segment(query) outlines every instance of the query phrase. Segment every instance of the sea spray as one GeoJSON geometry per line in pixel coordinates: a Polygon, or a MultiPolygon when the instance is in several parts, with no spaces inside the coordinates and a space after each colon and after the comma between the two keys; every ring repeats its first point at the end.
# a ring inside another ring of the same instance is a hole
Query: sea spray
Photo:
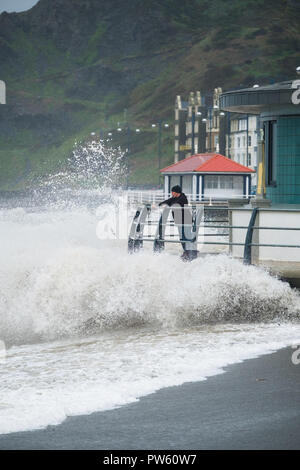
{"type": "Polygon", "coordinates": [[[106,410],[136,401],[140,397],[165,387],[202,379],[223,372],[226,365],[294,344],[299,344],[299,294],[287,284],[277,279],[261,268],[246,266],[226,255],[208,255],[189,263],[183,263],[176,252],[154,255],[149,245],[135,257],[127,254],[126,240],[109,240],[99,237],[99,230],[109,224],[114,205],[114,192],[110,201],[95,206],[93,202],[100,192],[96,190],[75,191],[77,203],[63,205],[50,203],[42,208],[32,207],[0,210],[0,338],[6,348],[5,360],[1,361],[0,406],[0,434],[39,428],[60,423],[68,416],[106,410]]]}
{"type": "Polygon", "coordinates": [[[124,187],[128,175],[128,171],[126,153],[120,147],[114,148],[108,142],[94,138],[88,142],[75,141],[71,154],[65,161],[60,163],[61,169],[39,176],[32,174],[28,179],[26,186],[27,191],[23,195],[27,201],[27,205],[52,208],[62,209],[79,206],[84,204],[91,205],[91,195],[98,201],[105,202],[110,202],[114,199],[116,189],[124,187]]]}
{"type": "MultiPolygon", "coordinates": [[[[298,321],[300,308],[299,294],[287,284],[273,277],[261,268],[246,265],[225,255],[213,255],[200,258],[191,263],[182,263],[178,256],[170,254],[156,255],[147,249],[135,256],[127,255],[126,242],[99,240],[96,235],[97,215],[101,210],[101,206],[95,211],[80,207],[62,211],[26,212],[21,209],[0,212],[0,228],[2,236],[0,275],[0,324],[1,338],[9,344],[15,344],[95,333],[111,329],[150,326],[163,328],[225,322],[298,321]]],[[[102,209],[108,215],[107,205],[103,204],[102,209]]]]}
{"type": "Polygon", "coordinates": [[[0,433],[41,428],[62,422],[67,416],[106,410],[136,401],[140,397],[164,387],[199,380],[224,371],[224,366],[299,342],[299,294],[261,268],[246,265],[225,255],[209,255],[188,263],[181,263],[178,247],[161,255],[154,255],[149,244],[136,256],[127,255],[126,239],[108,239],[108,228],[114,225],[114,209],[122,207],[126,212],[122,217],[127,218],[127,206],[118,202],[127,195],[116,191],[122,171],[113,157],[110,171],[116,178],[101,179],[101,171],[92,172],[87,160],[90,150],[75,163],[76,172],[71,170],[44,178],[37,189],[21,200],[14,198],[4,202],[0,211],[0,342],[5,348],[0,365],[0,433]]]}

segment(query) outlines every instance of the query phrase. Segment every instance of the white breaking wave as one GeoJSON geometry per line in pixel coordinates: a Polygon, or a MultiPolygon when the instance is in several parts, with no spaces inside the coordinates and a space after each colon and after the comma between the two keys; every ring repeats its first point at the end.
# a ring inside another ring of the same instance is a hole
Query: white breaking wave
{"type": "Polygon", "coordinates": [[[22,209],[0,211],[0,231],[1,235],[0,264],[0,338],[10,344],[19,344],[41,340],[46,341],[68,336],[90,334],[110,328],[120,328],[136,326],[146,326],[175,327],[220,322],[254,322],[298,319],[300,310],[300,295],[287,284],[271,276],[265,271],[256,267],[246,265],[225,255],[209,256],[199,258],[191,263],[183,263],[178,257],[171,254],[155,255],[149,250],[136,255],[128,255],[125,242],[98,240],[96,234],[97,219],[95,211],[77,208],[67,211],[26,212],[22,209]]]}
{"type": "Polygon", "coordinates": [[[184,264],[176,254],[165,253],[161,255],[152,254],[150,244],[141,254],[127,255],[126,241],[99,240],[99,219],[109,225],[110,206],[104,205],[96,209],[70,205],[64,209],[59,203],[57,208],[52,206],[35,212],[18,209],[0,211],[0,341],[4,341],[7,347],[6,354],[0,365],[0,434],[39,428],[60,423],[68,416],[109,409],[136,401],[140,397],[163,387],[199,380],[222,372],[225,366],[293,344],[300,344],[299,324],[300,298],[298,292],[261,269],[246,265],[225,255],[212,255],[184,264]]]}

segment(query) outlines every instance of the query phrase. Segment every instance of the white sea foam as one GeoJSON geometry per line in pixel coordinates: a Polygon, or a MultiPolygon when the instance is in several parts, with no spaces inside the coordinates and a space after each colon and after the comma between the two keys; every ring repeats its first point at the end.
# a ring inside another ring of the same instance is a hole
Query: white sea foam
{"type": "Polygon", "coordinates": [[[97,211],[77,206],[65,210],[52,208],[44,211],[0,210],[0,338],[8,347],[5,360],[0,367],[0,432],[5,433],[43,427],[62,422],[66,416],[113,408],[131,402],[162,387],[205,378],[222,371],[223,366],[299,342],[300,295],[286,283],[272,277],[265,271],[222,255],[200,258],[191,263],[184,263],[173,254],[153,255],[149,249],[135,256],[127,255],[125,242],[99,240],[96,235],[96,227],[102,210],[108,212],[104,206],[97,211]]]}
{"type": "Polygon", "coordinates": [[[104,333],[100,336],[74,341],[64,341],[10,348],[5,364],[1,366],[0,397],[0,433],[8,433],[40,428],[61,423],[67,416],[84,414],[110,409],[134,402],[139,398],[164,387],[200,380],[223,372],[223,368],[227,365],[270,352],[299,341],[299,328],[295,325],[227,325],[204,326],[196,328],[163,330],[137,329],[114,333],[104,333]]]}
{"type": "Polygon", "coordinates": [[[239,322],[297,318],[300,310],[299,295],[286,284],[272,277],[266,272],[253,266],[247,266],[225,255],[211,256],[188,263],[182,263],[179,257],[168,254],[157,256],[148,251],[135,256],[127,255],[125,243],[107,242],[96,238],[97,218],[95,212],[84,209],[74,209],[70,211],[45,211],[41,213],[27,213],[21,209],[0,212],[1,251],[0,276],[0,323],[1,339],[11,345],[38,340],[56,339],[60,337],[94,332],[105,329],[147,325],[162,326],[192,325],[210,322],[235,321],[239,322]]]}

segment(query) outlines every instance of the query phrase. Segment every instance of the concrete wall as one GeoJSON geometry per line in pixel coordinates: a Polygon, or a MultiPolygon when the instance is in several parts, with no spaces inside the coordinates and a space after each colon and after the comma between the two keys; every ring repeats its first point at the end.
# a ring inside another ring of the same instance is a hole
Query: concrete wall
{"type": "MultiPolygon", "coordinates": [[[[228,231],[230,234],[229,241],[235,243],[242,243],[244,246],[237,246],[233,245],[229,250],[232,256],[239,258],[243,258],[244,254],[244,247],[245,239],[247,231],[246,229],[232,229],[228,231]]],[[[250,219],[252,213],[252,209],[250,210],[242,209],[231,209],[229,212],[229,225],[234,226],[243,226],[248,227],[250,219]]]]}
{"type": "MultiPolygon", "coordinates": [[[[255,226],[264,227],[273,227],[300,228],[300,208],[294,210],[270,208],[271,209],[260,209],[257,216],[255,226]]],[[[258,263],[263,261],[300,263],[300,248],[260,247],[252,247],[252,263],[258,263]]],[[[300,230],[296,231],[259,229],[261,230],[254,230],[252,242],[262,244],[291,245],[300,245],[300,230]]],[[[252,208],[246,209],[231,209],[229,219],[232,226],[248,226],[253,209],[252,208]]],[[[243,229],[231,229],[230,241],[236,243],[244,243],[247,231],[243,229]]],[[[244,251],[244,246],[232,246],[231,251],[232,256],[242,258],[244,251]]]]}

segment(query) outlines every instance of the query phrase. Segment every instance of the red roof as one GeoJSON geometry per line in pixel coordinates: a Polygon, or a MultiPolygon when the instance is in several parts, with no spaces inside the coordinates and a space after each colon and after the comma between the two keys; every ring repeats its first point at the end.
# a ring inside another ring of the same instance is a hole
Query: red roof
{"type": "Polygon", "coordinates": [[[252,169],[238,163],[220,154],[210,153],[205,153],[203,154],[196,154],[169,166],[159,171],[166,173],[176,172],[180,173],[189,172],[212,173],[249,173],[256,172],[252,169]]]}

